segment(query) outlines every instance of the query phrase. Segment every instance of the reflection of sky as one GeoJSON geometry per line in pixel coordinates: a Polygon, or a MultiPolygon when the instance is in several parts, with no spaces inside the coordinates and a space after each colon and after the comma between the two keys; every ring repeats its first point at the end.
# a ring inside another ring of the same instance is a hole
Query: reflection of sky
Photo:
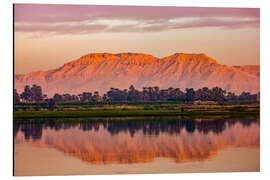
{"type": "Polygon", "coordinates": [[[30,5],[16,4],[15,9],[15,73],[24,73],[42,69],[55,68],[65,63],[88,53],[97,52],[109,52],[113,53],[126,52],[137,52],[149,54],[159,57],[163,57],[168,56],[177,52],[190,53],[205,53],[216,59],[222,64],[232,65],[255,64],[259,64],[259,22],[260,20],[259,9],[253,8],[208,8],[160,7],[117,6],[57,5],[30,5]]]}
{"type": "MultiPolygon", "coordinates": [[[[177,134],[177,131],[164,130],[157,133],[147,133],[141,128],[137,129],[135,133],[131,135],[127,130],[122,130],[114,133],[105,126],[95,126],[90,129],[82,130],[82,126],[78,125],[67,128],[57,128],[58,130],[49,128],[43,129],[41,135],[36,139],[31,138],[27,140],[20,129],[15,138],[15,144],[25,143],[40,147],[52,147],[85,161],[96,164],[105,163],[113,163],[117,162],[122,163],[128,163],[149,162],[159,157],[172,159],[176,162],[197,161],[209,159],[221,150],[232,148],[240,147],[259,148],[259,123],[253,123],[245,125],[238,122],[229,126],[226,123],[226,128],[219,132],[211,131],[204,133],[197,128],[191,131],[185,128],[181,129],[177,134]]],[[[38,132],[31,134],[34,135],[38,135],[38,132]]]]}

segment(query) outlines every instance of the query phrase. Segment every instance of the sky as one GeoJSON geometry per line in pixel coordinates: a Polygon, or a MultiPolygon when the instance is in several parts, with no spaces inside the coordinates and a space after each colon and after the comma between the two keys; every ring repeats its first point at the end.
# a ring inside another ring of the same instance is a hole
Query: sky
{"type": "Polygon", "coordinates": [[[257,8],[218,8],[196,7],[169,7],[147,6],[117,6],[75,5],[15,4],[14,9],[14,60],[15,74],[23,74],[34,71],[57,68],[88,53],[99,53],[106,52],[110,53],[129,52],[135,52],[149,54],[162,58],[177,53],[204,53],[217,60],[220,64],[231,65],[260,65],[260,10],[257,8]]]}

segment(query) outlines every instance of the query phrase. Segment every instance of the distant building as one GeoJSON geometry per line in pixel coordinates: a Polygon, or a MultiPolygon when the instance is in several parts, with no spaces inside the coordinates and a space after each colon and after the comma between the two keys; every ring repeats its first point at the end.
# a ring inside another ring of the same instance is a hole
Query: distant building
{"type": "Polygon", "coordinates": [[[205,101],[197,100],[192,103],[194,104],[198,104],[196,105],[201,104],[218,104],[218,102],[216,101],[205,101]]]}

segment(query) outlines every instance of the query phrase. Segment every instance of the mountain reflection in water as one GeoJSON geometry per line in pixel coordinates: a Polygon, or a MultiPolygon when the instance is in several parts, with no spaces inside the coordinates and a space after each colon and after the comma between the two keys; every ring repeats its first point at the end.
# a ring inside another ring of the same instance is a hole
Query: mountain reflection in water
{"type": "Polygon", "coordinates": [[[163,118],[159,117],[153,118],[145,117],[147,118],[135,118],[127,119],[123,118],[109,119],[104,118],[100,119],[81,121],[36,120],[24,122],[17,119],[14,128],[14,140],[15,144],[29,144],[40,147],[53,147],[67,154],[78,158],[86,162],[97,164],[122,163],[135,163],[150,162],[158,158],[172,158],[176,163],[188,161],[199,161],[208,159],[215,155],[221,150],[229,148],[247,147],[250,148],[259,148],[260,143],[259,122],[258,118],[231,119],[201,120],[181,118],[163,118]]]}

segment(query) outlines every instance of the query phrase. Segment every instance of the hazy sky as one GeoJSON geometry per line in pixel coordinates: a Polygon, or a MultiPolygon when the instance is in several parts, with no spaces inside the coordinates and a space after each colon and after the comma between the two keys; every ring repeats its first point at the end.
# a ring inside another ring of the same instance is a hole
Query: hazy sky
{"type": "Polygon", "coordinates": [[[14,8],[15,48],[15,73],[20,74],[40,70],[46,70],[59,67],[65,63],[76,59],[88,53],[101,52],[119,53],[120,52],[138,52],[151,54],[157,57],[164,57],[178,52],[189,53],[204,53],[220,62],[218,63],[229,65],[258,65],[260,62],[260,28],[260,14],[259,9],[253,8],[227,8],[163,7],[121,6],[65,5],[16,4],[14,8]]]}

